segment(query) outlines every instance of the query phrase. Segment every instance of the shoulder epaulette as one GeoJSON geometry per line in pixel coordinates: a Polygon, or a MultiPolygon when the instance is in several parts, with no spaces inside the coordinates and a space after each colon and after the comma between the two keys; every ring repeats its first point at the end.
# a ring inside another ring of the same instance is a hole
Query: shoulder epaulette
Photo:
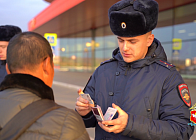
{"type": "Polygon", "coordinates": [[[113,58],[110,59],[103,62],[101,62],[101,64],[99,65],[101,65],[117,60],[113,58]]]}
{"type": "Polygon", "coordinates": [[[158,60],[155,62],[169,69],[173,68],[171,67],[176,67],[174,65],[164,60],[158,60]]]}

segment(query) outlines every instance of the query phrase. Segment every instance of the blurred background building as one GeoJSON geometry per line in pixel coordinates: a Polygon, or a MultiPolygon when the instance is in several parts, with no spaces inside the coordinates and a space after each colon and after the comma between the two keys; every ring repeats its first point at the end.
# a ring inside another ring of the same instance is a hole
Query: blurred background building
{"type": "MultiPolygon", "coordinates": [[[[52,46],[54,53],[55,66],[57,66],[65,70],[75,71],[92,72],[100,65],[100,63],[111,58],[113,50],[118,47],[116,36],[114,36],[109,27],[108,10],[111,6],[119,0],[44,0],[50,3],[50,5],[29,22],[28,27],[29,31],[33,31],[41,34],[44,36],[45,33],[56,33],[58,38],[56,46],[52,46]]],[[[188,77],[196,78],[196,0],[156,0],[159,4],[159,16],[157,28],[153,30],[153,33],[158,40],[160,40],[165,50],[168,57],[168,61],[174,64],[183,76],[188,77]]]]}

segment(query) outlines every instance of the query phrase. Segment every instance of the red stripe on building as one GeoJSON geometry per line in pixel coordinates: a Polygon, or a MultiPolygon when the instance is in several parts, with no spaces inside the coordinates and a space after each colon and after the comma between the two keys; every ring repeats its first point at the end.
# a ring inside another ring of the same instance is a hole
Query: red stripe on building
{"type": "Polygon", "coordinates": [[[31,31],[37,28],[47,22],[61,14],[75,6],[84,1],[86,0],[56,0],[54,1],[45,9],[34,18],[28,23],[28,30],[31,31]]]}

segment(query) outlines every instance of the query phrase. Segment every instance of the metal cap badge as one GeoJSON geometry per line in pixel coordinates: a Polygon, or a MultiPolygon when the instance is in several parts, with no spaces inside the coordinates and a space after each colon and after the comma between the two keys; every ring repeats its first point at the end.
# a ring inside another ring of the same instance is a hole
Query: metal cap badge
{"type": "Polygon", "coordinates": [[[123,22],[122,21],[121,26],[124,30],[126,28],[126,24],[127,23],[123,22]]]}

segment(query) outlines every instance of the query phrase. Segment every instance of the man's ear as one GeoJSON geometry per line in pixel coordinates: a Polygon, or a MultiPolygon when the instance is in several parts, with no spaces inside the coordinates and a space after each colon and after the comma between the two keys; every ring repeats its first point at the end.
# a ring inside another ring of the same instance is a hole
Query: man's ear
{"type": "Polygon", "coordinates": [[[150,47],[154,39],[154,34],[149,34],[148,37],[147,42],[147,46],[150,47]]]}
{"type": "Polygon", "coordinates": [[[6,62],[6,68],[7,74],[11,74],[11,73],[8,67],[8,64],[6,62]]]}
{"type": "Polygon", "coordinates": [[[45,74],[49,75],[49,70],[51,66],[50,61],[50,57],[47,57],[43,62],[43,63],[42,67],[45,74]]]}

